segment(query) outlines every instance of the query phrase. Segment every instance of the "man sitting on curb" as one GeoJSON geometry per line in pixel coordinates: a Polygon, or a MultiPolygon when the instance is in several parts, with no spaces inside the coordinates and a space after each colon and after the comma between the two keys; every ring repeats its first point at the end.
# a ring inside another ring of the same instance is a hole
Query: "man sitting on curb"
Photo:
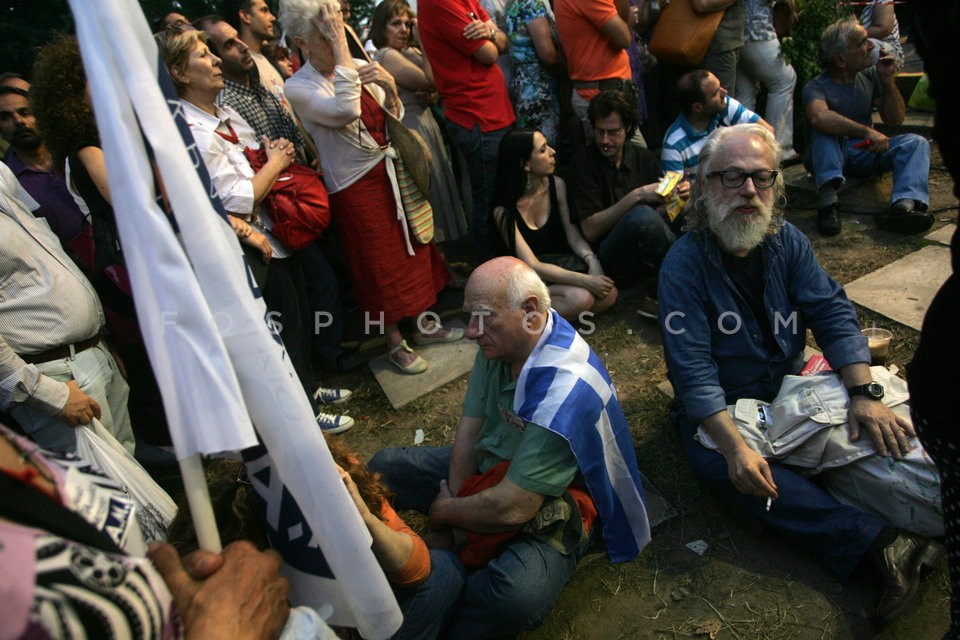
{"type": "Polygon", "coordinates": [[[632,441],[614,386],[600,360],[572,326],[551,309],[548,289],[529,266],[513,257],[503,257],[481,264],[467,280],[464,309],[472,315],[466,336],[477,341],[479,347],[453,446],[385,449],[374,456],[369,465],[397,495],[397,507],[428,513],[433,532],[465,533],[467,545],[459,550],[460,560],[471,570],[458,608],[443,638],[498,638],[540,625],[572,573],[589,542],[594,518],[599,515],[608,552],[614,563],[635,558],[651,538],[632,441]]]}
{"type": "Polygon", "coordinates": [[[824,72],[806,84],[803,90],[805,115],[811,126],[810,141],[805,156],[807,168],[813,173],[818,190],[817,230],[824,236],[835,236],[842,230],[836,193],[847,175],[873,176],[892,169],[894,182],[890,210],[876,216],[879,228],[900,233],[916,234],[928,230],[933,222],[933,215],[926,212],[929,202],[928,180],[930,151],[928,140],[914,133],[888,137],[872,127],[872,109],[875,105],[883,122],[888,125],[901,125],[905,115],[905,103],[895,84],[897,62],[891,54],[882,55],[874,66],[871,55],[875,46],[865,30],[854,18],[833,22],[821,35],[819,50],[824,72]]]}
{"type": "Polygon", "coordinates": [[[817,262],[808,238],[783,218],[784,186],[778,170],[779,145],[767,130],[757,125],[741,125],[716,131],[702,148],[700,176],[694,185],[687,217],[688,231],[672,248],[661,269],[660,284],[664,352],[676,394],[670,417],[679,426],[684,450],[694,473],[726,499],[841,576],[848,576],[864,557],[870,559],[883,586],[875,616],[884,624],[900,614],[917,591],[922,566],[935,564],[943,549],[923,536],[942,536],[943,526],[939,498],[939,476],[914,439],[914,427],[884,403],[884,389],[869,368],[870,353],[851,302],[817,262]],[[797,426],[817,429],[841,455],[832,457],[828,446],[798,451],[807,457],[805,474],[771,450],[783,434],[797,426]],[[802,367],[808,324],[835,373],[809,378],[795,377],[802,367]],[[808,396],[790,392],[808,381],[818,387],[808,396]],[[760,429],[769,440],[743,437],[760,429]],[[808,479],[817,472],[823,486],[808,479]],[[827,391],[840,402],[828,404],[827,391]]]}

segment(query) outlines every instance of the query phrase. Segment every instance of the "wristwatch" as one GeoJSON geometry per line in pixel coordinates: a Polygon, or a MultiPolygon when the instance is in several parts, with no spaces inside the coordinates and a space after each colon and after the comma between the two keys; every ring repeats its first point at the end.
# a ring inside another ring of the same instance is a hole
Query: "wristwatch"
{"type": "Polygon", "coordinates": [[[496,43],[496,33],[495,29],[491,27],[489,30],[489,38],[492,42],[496,43]]]}
{"type": "Polygon", "coordinates": [[[851,397],[861,395],[873,400],[881,400],[884,396],[884,387],[875,381],[871,381],[870,383],[849,387],[848,392],[851,397]]]}

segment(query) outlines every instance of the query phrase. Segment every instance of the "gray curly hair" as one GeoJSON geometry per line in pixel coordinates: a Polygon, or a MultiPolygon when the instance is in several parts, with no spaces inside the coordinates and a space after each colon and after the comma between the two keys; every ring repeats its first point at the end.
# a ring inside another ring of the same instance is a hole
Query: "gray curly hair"
{"type": "MultiPolygon", "coordinates": [[[[707,202],[708,192],[706,174],[714,169],[713,162],[716,151],[730,138],[744,136],[751,136],[759,138],[772,149],[778,167],[782,156],[782,149],[771,132],[759,124],[751,123],[718,128],[708,138],[699,154],[697,177],[692,183],[690,199],[685,211],[687,229],[704,228],[708,226],[707,202]]],[[[770,232],[776,232],[784,223],[783,209],[786,203],[786,194],[782,171],[777,175],[773,187],[773,215],[770,232]]]]}
{"type": "Polygon", "coordinates": [[[313,28],[311,21],[319,15],[321,5],[334,5],[339,11],[341,3],[337,0],[280,0],[278,19],[287,35],[291,37],[298,37],[306,41],[313,28]]]}

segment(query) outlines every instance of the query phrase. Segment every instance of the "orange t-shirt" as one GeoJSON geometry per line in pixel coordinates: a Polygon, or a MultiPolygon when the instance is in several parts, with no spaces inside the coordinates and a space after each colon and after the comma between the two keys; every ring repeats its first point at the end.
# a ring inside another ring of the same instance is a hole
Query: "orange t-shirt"
{"type": "Polygon", "coordinates": [[[566,56],[568,72],[571,79],[582,81],[592,81],[606,79],[631,79],[632,74],[626,50],[614,47],[601,29],[611,19],[618,14],[613,0],[555,0],[555,14],[558,33],[566,56]]]}
{"type": "Polygon", "coordinates": [[[416,586],[426,580],[430,573],[431,567],[429,551],[425,543],[419,535],[415,532],[404,522],[390,505],[384,500],[381,505],[381,519],[393,530],[407,534],[413,539],[414,545],[412,553],[406,564],[399,571],[385,574],[388,580],[392,583],[402,587],[416,586]]]}

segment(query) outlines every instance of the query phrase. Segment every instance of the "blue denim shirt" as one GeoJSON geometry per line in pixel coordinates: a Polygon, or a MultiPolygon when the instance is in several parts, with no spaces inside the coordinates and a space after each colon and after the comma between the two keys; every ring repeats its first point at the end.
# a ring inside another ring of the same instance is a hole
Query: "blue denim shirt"
{"type": "Polygon", "coordinates": [[[661,267],[659,279],[660,320],[669,376],[676,393],[670,416],[676,421],[684,416],[697,422],[724,409],[741,397],[773,400],[785,375],[798,373],[802,366],[808,326],[834,371],[853,363],[870,363],[869,350],[854,309],[840,285],[830,278],[817,262],[808,238],[788,222],[775,234],[767,238],[761,246],[764,268],[764,304],[779,350],[770,354],[764,343],[757,319],[724,270],[718,245],[710,234],[700,228],[690,231],[674,244],[661,267]]]}

